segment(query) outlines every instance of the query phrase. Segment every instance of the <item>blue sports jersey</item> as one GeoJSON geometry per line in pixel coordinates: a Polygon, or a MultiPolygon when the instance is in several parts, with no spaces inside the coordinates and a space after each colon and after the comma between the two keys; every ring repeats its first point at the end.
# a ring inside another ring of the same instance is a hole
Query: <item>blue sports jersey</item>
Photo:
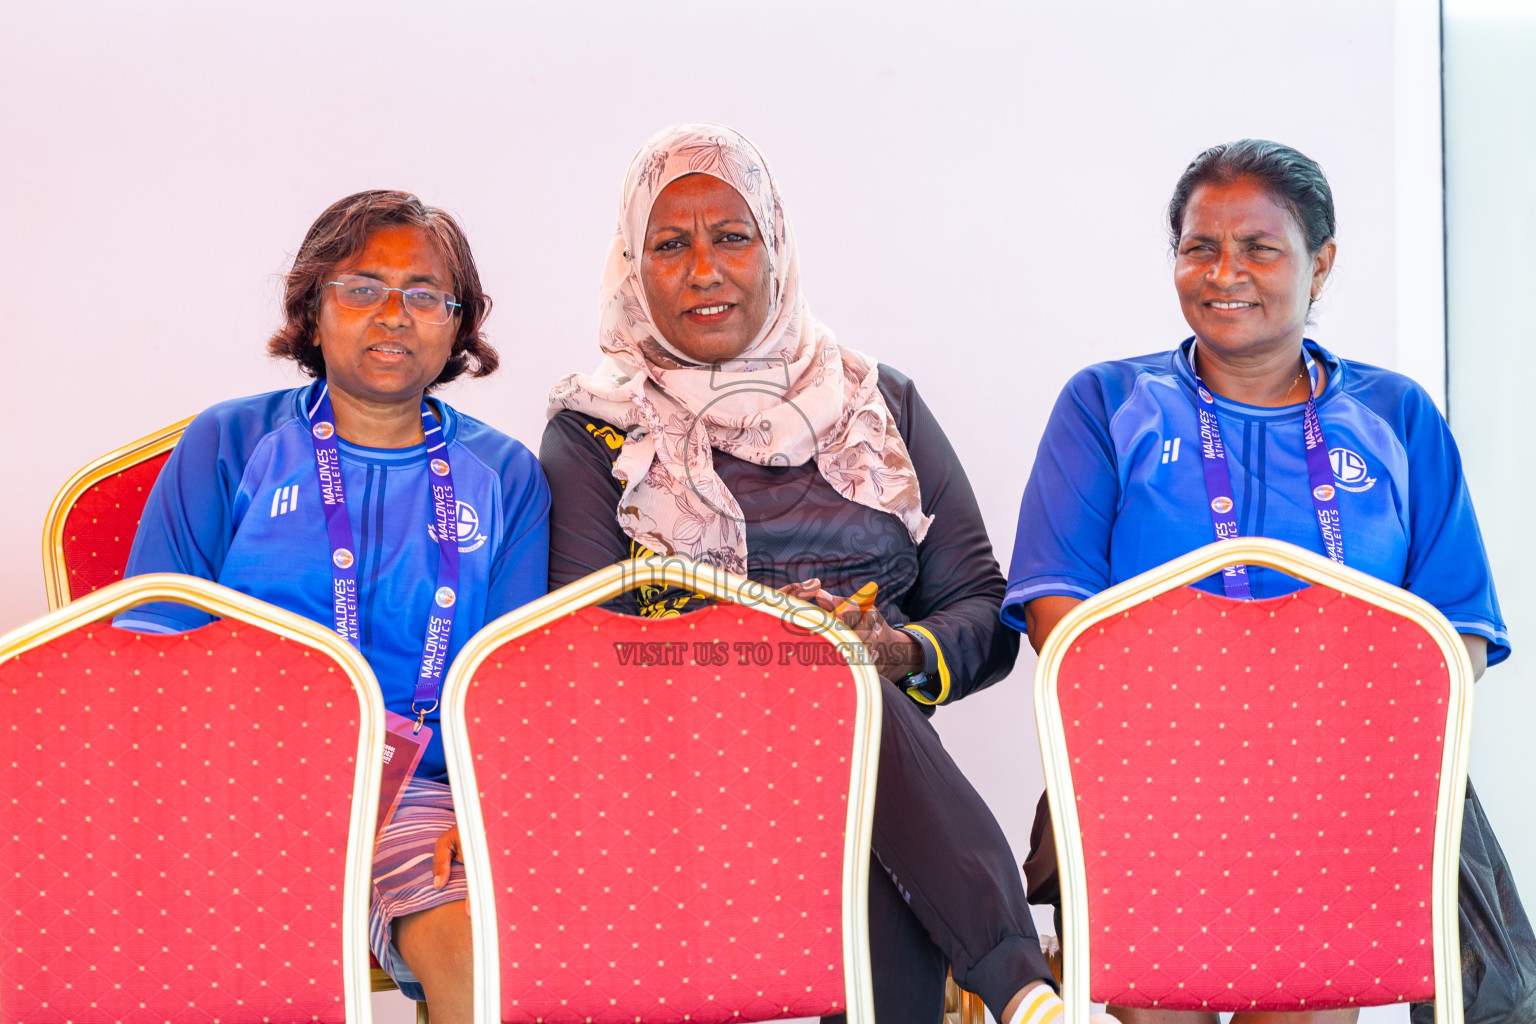
{"type": "MultiPolygon", "coordinates": [[[[1094,365],[1076,374],[1060,395],[1043,435],[1021,508],[1002,620],[1023,631],[1025,602],[1043,595],[1089,596],[1217,539],[1206,502],[1188,339],[1178,350],[1094,365]]],[[[1423,389],[1399,373],[1340,359],[1308,340],[1307,347],[1326,367],[1328,380],[1316,402],[1335,478],[1348,566],[1411,591],[1441,611],[1458,631],[1488,638],[1488,664],[1504,660],[1511,650],[1456,446],[1443,417],[1423,389]]],[[[1308,482],[1302,426],[1304,403],[1271,409],[1246,405],[1215,397],[1241,535],[1273,537],[1324,554],[1308,482]]],[[[1299,582],[1279,572],[1249,567],[1253,597],[1275,597],[1299,588],[1299,582]]],[[[1198,583],[1202,589],[1221,595],[1220,573],[1198,583]]]]}
{"type": "MultiPolygon", "coordinates": [[[[330,550],[305,408],[317,398],[316,386],[238,399],[213,406],[193,420],[171,454],[150,495],[130,554],[126,575],[173,571],[209,579],[333,628],[330,550]]],[[[409,716],[439,559],[430,499],[425,445],[401,449],[367,449],[338,440],[359,585],[360,650],[377,677],[388,709],[409,716]]],[[[435,400],[454,478],[461,574],[448,660],[487,622],[547,592],[549,490],[535,456],[516,440],[435,400]]],[[[180,631],[206,624],[210,617],[185,606],[153,603],[120,615],[116,624],[140,630],[180,631]]],[[[447,780],[437,712],[429,713],[434,734],[417,771],[426,778],[447,780]]]]}

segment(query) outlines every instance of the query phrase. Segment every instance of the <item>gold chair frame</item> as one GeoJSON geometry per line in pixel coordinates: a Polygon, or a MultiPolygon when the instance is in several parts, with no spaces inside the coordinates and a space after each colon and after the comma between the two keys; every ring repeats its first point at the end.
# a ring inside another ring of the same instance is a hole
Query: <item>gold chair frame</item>
{"type": "Polygon", "coordinates": [[[1294,545],[1268,538],[1240,538],[1212,543],[1104,591],[1074,607],[1052,632],[1041,651],[1035,679],[1035,712],[1048,787],[1063,897],[1063,934],[1065,1024],[1089,1024],[1089,946],[1086,872],[1073,785],[1058,694],[1058,671],[1073,642],[1089,628],[1159,594],[1192,584],[1232,564],[1258,565],[1278,570],[1309,583],[1321,584],[1407,618],[1425,630],[1439,647],[1448,669],[1449,687],[1433,849],[1431,912],[1437,1024],[1462,1024],[1462,1003],[1458,905],[1459,852],[1470,737],[1474,675],[1470,659],[1459,634],[1435,608],[1413,594],[1294,545]]]}
{"type": "MultiPolygon", "coordinates": [[[[614,564],[532,602],[488,624],[467,643],[453,663],[444,686],[442,721],[445,747],[467,873],[476,964],[474,1018],[477,1024],[500,1022],[499,937],[483,815],[478,800],[460,799],[459,794],[477,794],[475,767],[465,728],[465,703],[477,667],[497,646],[579,609],[604,602],[640,586],[680,587],[724,601],[779,614],[803,630],[827,636],[838,644],[856,644],[858,639],[826,611],[747,579],[679,557],[653,556],[614,564]]],[[[877,673],[867,664],[850,666],[855,686],[856,705],[842,868],[843,946],[848,1024],[874,1024],[867,902],[872,824],[881,727],[881,694],[877,673]]]]}
{"type": "Polygon", "coordinates": [[[379,686],[363,656],[335,634],[307,619],[201,578],[172,574],[147,574],[111,584],[0,637],[0,663],[65,634],[79,626],[107,618],[144,602],[166,600],[189,605],[216,616],[251,624],[329,655],[343,669],[358,698],[359,730],[343,889],[342,948],[344,1004],[347,1021],[371,1022],[368,967],[368,905],[384,739],[384,706],[379,686]]]}

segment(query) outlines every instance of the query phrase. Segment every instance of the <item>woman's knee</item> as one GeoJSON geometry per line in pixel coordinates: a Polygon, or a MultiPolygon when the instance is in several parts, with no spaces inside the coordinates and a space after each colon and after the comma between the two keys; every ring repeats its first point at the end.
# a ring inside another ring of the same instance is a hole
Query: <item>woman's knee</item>
{"type": "Polygon", "coordinates": [[[395,918],[391,924],[393,942],[405,963],[423,986],[430,1004],[436,1002],[435,995],[449,996],[452,990],[461,989],[467,998],[473,975],[472,937],[467,900],[458,900],[395,918]]]}

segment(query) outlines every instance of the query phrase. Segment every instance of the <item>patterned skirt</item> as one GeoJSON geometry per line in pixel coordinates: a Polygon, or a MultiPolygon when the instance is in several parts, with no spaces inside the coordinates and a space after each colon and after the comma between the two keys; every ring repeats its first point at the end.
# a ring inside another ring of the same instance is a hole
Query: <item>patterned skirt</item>
{"type": "Polygon", "coordinates": [[[377,838],[373,863],[373,879],[369,920],[369,947],[381,967],[394,979],[404,995],[416,1001],[424,1001],[423,989],[393,944],[391,930],[392,919],[467,898],[467,886],[463,863],[454,860],[448,883],[442,890],[432,886],[432,866],[435,843],[441,834],[455,825],[451,791],[448,784],[414,777],[403,794],[394,816],[377,838]]]}

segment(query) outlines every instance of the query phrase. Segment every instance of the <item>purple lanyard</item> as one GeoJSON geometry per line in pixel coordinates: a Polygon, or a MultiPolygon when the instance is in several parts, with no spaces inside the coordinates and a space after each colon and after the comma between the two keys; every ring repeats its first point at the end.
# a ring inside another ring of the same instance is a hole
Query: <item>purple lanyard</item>
{"type": "MultiPolygon", "coordinates": [[[[457,508],[447,453],[439,425],[423,397],[422,416],[431,476],[441,478],[430,485],[435,527],[440,554],[433,605],[428,618],[419,672],[413,695],[412,710],[417,716],[414,731],[420,732],[426,715],[437,708],[455,612],[459,571],[457,508]]],[[[324,515],[331,549],[334,627],[339,635],[359,649],[358,588],[352,532],[346,510],[340,456],[327,384],[322,384],[320,395],[308,412],[324,515]]]]}
{"type": "MultiPolygon", "coordinates": [[[[1340,515],[1327,446],[1316,407],[1318,371],[1314,358],[1303,348],[1304,362],[1311,385],[1303,416],[1303,428],[1309,484],[1325,552],[1335,563],[1344,564],[1344,549],[1340,515]]],[[[1190,369],[1195,378],[1203,470],[1211,517],[1217,541],[1239,537],[1229,470],[1213,397],[1204,386],[1195,367],[1194,347],[1189,354],[1190,369]]],[[[1223,568],[1223,587],[1228,598],[1246,600],[1252,598],[1246,565],[1234,565],[1223,568]]]]}

